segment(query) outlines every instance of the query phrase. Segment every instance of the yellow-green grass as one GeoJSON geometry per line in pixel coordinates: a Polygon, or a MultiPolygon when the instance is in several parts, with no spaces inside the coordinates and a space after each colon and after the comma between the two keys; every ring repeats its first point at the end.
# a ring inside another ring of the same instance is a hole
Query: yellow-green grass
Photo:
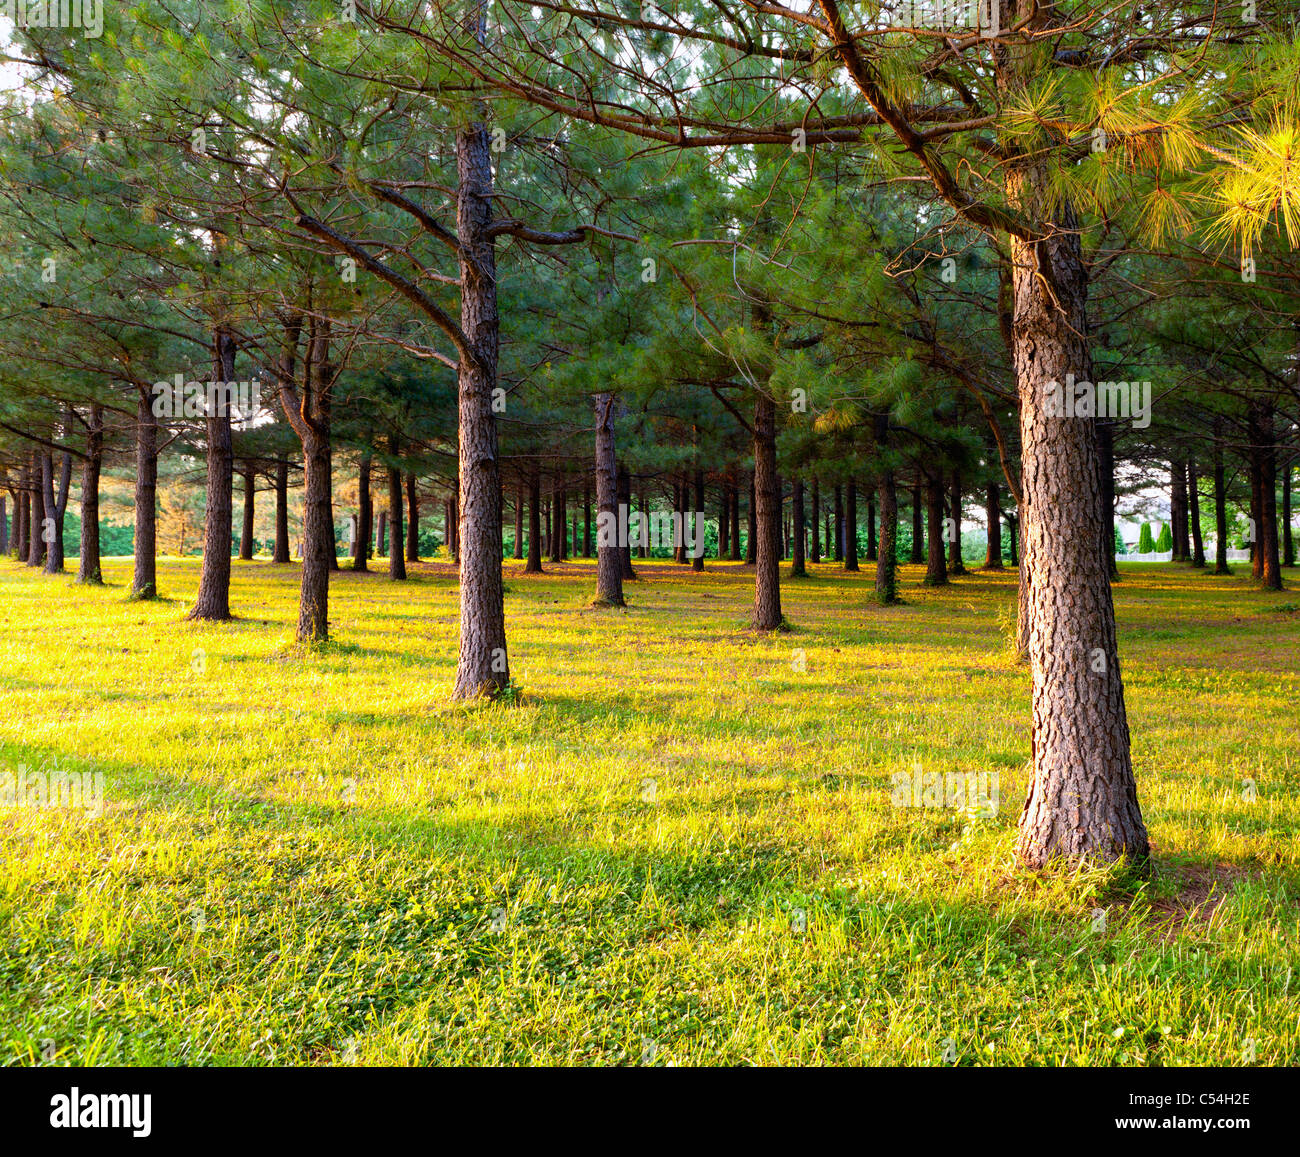
{"type": "Polygon", "coordinates": [[[292,647],[298,568],[236,562],[229,625],[184,623],[199,571],[191,559],[160,563],[161,602],[128,602],[129,560],[108,560],[102,590],[0,561],[0,769],[58,767],[106,775],[104,814],[27,807],[0,811],[0,1054],[8,1064],[592,1063],[921,1064],[1294,1064],[1300,1061],[1297,871],[1300,626],[1296,593],[1260,594],[1243,574],[1220,579],[1179,566],[1128,566],[1115,590],[1138,790],[1157,855],[1148,880],[1119,869],[1037,877],[1016,870],[1011,855],[1029,755],[1027,673],[1009,659],[1005,635],[1016,579],[975,573],[937,591],[920,588],[920,567],[901,570],[907,605],[885,609],[871,602],[871,578],[824,566],[782,590],[791,632],[761,636],[747,629],[752,571],[711,561],[702,576],[668,563],[642,564],[626,611],[591,610],[592,564],[576,563],[539,578],[508,562],[507,616],[516,703],[450,706],[456,654],[456,579],[447,565],[419,565],[408,583],[342,571],[331,586],[332,645],[303,655],[292,647]],[[891,774],[923,769],[999,773],[997,817],[891,806],[891,774]]]}

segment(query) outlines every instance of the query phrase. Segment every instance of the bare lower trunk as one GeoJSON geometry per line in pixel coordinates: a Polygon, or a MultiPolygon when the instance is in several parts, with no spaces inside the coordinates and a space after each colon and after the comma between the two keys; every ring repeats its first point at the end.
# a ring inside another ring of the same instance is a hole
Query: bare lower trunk
{"type": "Polygon", "coordinates": [[[733,485],[731,490],[732,506],[730,515],[731,519],[731,548],[730,557],[732,561],[740,561],[742,557],[740,506],[740,494],[738,485],[733,485]]]}
{"type": "Polygon", "coordinates": [[[413,472],[407,472],[405,476],[405,489],[407,516],[406,525],[406,562],[419,562],[419,509],[416,479],[413,472]]]}
{"type": "Polygon", "coordinates": [[[1199,482],[1195,461],[1190,459],[1187,464],[1188,478],[1188,504],[1192,542],[1192,564],[1195,568],[1202,569],[1206,566],[1200,511],[1199,482]]]}
{"type": "Polygon", "coordinates": [[[791,577],[807,577],[805,554],[805,537],[806,533],[805,522],[804,485],[802,478],[796,477],[793,483],[792,492],[793,549],[791,577]]]}
{"type": "MultiPolygon", "coordinates": [[[[1047,239],[1031,243],[1012,237],[1014,358],[1019,388],[1023,486],[1024,556],[1031,578],[1027,588],[1031,674],[1033,777],[1018,828],[1017,855],[1022,864],[1037,868],[1054,860],[1111,862],[1122,856],[1141,864],[1149,858],[1149,847],[1133,776],[1110,581],[1098,546],[1103,518],[1094,421],[1047,414],[1048,383],[1092,379],[1086,310],[1087,279],[1076,222],[1068,207],[1047,239]]],[[[1011,171],[1012,200],[1039,213],[1048,201],[1046,172],[1024,166],[1011,171]]]]}
{"type": "Polygon", "coordinates": [[[963,575],[967,573],[962,557],[961,529],[962,521],[962,482],[960,473],[955,467],[950,478],[949,501],[949,515],[951,523],[948,539],[948,574],[953,575],[963,575]]]}
{"type": "Polygon", "coordinates": [[[1296,557],[1292,526],[1292,478],[1294,470],[1292,463],[1288,461],[1283,468],[1282,494],[1283,498],[1282,515],[1283,537],[1283,566],[1288,567],[1295,567],[1296,557]]]}
{"type": "MultiPolygon", "coordinates": [[[[632,497],[632,487],[630,474],[626,467],[620,464],[617,470],[617,500],[619,505],[624,506],[630,509],[632,497]]],[[[636,580],[637,576],[632,564],[631,545],[629,542],[618,549],[622,568],[622,577],[625,582],[636,580]]]]}
{"type": "Polygon", "coordinates": [[[943,528],[944,512],[944,494],[941,474],[937,469],[926,475],[927,517],[928,521],[927,536],[927,571],[923,584],[928,586],[940,586],[948,584],[943,528]]]}
{"type": "Polygon", "coordinates": [[[521,476],[516,492],[515,511],[515,536],[513,556],[516,560],[522,560],[524,556],[524,523],[527,493],[525,482],[521,476]]]}
{"type": "Polygon", "coordinates": [[[1115,508],[1113,426],[1109,421],[1097,421],[1099,479],[1102,507],[1101,550],[1108,574],[1113,582],[1120,578],[1116,561],[1114,515],[1115,508]]]}
{"type": "Polygon", "coordinates": [[[843,495],[843,488],[839,483],[834,486],[833,499],[834,538],[833,547],[833,561],[842,563],[845,559],[844,506],[843,495]]]}
{"type": "Polygon", "coordinates": [[[1228,542],[1228,533],[1226,499],[1226,477],[1221,446],[1218,442],[1216,429],[1216,440],[1213,455],[1214,499],[1216,535],[1216,558],[1214,574],[1222,575],[1231,573],[1227,558],[1228,542]]]}
{"type": "Polygon", "coordinates": [[[622,545],[619,535],[622,528],[619,517],[618,476],[614,424],[614,395],[607,393],[595,395],[595,458],[598,529],[597,540],[597,588],[594,603],[598,606],[624,606],[625,602],[622,583],[622,545]]]}
{"type": "Polygon", "coordinates": [[[83,463],[81,489],[81,533],[77,582],[93,584],[102,584],[99,518],[99,492],[103,453],[103,424],[102,409],[97,403],[91,406],[87,438],[86,457],[83,463]]]}
{"type": "Polygon", "coordinates": [[[850,480],[847,485],[845,512],[843,561],[845,572],[859,572],[858,553],[858,518],[856,481],[850,480]]]}
{"type": "Polygon", "coordinates": [[[28,474],[31,498],[31,530],[28,537],[26,565],[32,568],[39,568],[43,563],[48,532],[44,497],[42,453],[39,448],[33,448],[28,474]]]}
{"type": "Polygon", "coordinates": [[[986,488],[987,542],[986,557],[983,570],[1003,570],[1002,549],[1002,518],[1000,504],[1000,488],[996,479],[990,478],[986,488]]]}
{"type": "Polygon", "coordinates": [[[405,580],[407,576],[405,561],[405,549],[403,526],[403,480],[402,473],[396,466],[390,466],[388,471],[389,491],[389,502],[391,513],[389,561],[389,577],[394,580],[405,580]]]}
{"type": "Polygon", "coordinates": [[[44,502],[46,509],[46,516],[51,522],[45,567],[47,573],[53,574],[62,573],[64,569],[64,521],[71,480],[71,454],[65,451],[60,456],[58,484],[55,489],[54,464],[53,456],[49,454],[43,455],[44,502]]]}
{"type": "MultiPolygon", "coordinates": [[[[459,490],[458,539],[460,563],[460,642],[454,696],[457,700],[495,696],[510,683],[504,614],[500,514],[500,465],[492,394],[497,382],[499,333],[494,242],[486,233],[492,217],[492,162],[487,124],[478,121],[456,131],[456,150],[458,177],[457,222],[460,245],[461,325],[471,356],[460,359],[458,377],[459,441],[459,490]]],[[[475,17],[479,39],[485,36],[486,5],[479,3],[475,17]]],[[[475,117],[485,115],[482,104],[475,107],[475,117]]]]}
{"type": "MultiPolygon", "coordinates": [[[[199,589],[194,606],[187,617],[192,620],[221,621],[230,619],[229,596],[233,526],[233,447],[230,406],[223,396],[210,401],[210,410],[206,418],[207,450],[207,477],[204,543],[199,589]]],[[[234,340],[228,333],[218,330],[214,336],[214,383],[234,382],[234,340]]]]}
{"type": "Polygon", "coordinates": [[[912,487],[911,494],[912,524],[912,540],[909,560],[911,564],[918,565],[926,561],[925,547],[923,491],[919,482],[912,487]]]}
{"type": "Polygon", "coordinates": [[[358,509],[357,530],[352,549],[353,571],[368,571],[368,562],[372,533],[373,507],[370,488],[372,461],[371,455],[365,454],[361,460],[358,476],[358,509]]]}
{"type": "Polygon", "coordinates": [[[875,582],[876,598],[881,603],[887,605],[898,602],[896,544],[898,514],[896,485],[892,469],[881,473],[878,484],[878,499],[880,518],[880,527],[875,582]]]}
{"type": "Polygon", "coordinates": [[[704,473],[700,470],[696,470],[694,481],[694,507],[693,516],[695,531],[695,552],[692,557],[692,566],[695,571],[704,571],[705,538],[706,534],[704,504],[704,473]]]}
{"type": "Polygon", "coordinates": [[[275,519],[275,541],[273,563],[278,564],[288,564],[290,560],[288,533],[288,502],[287,498],[289,465],[286,459],[276,464],[275,494],[276,498],[275,519]]]}
{"type": "Polygon", "coordinates": [[[529,526],[527,558],[524,573],[542,573],[540,472],[534,469],[529,481],[529,526]]]}
{"type": "Polygon", "coordinates": [[[780,518],[780,496],[777,479],[776,456],[775,407],[771,397],[761,390],[756,400],[754,426],[754,482],[756,510],[755,593],[753,625],[758,630],[778,629],[782,623],[779,564],[781,531],[780,518]]]}
{"type": "Polygon", "coordinates": [[[134,521],[134,571],[131,596],[138,599],[156,598],[156,529],[157,449],[158,427],[149,395],[141,390],[138,402],[136,432],[136,465],[134,521]]]}
{"type": "Polygon", "coordinates": [[[811,510],[811,548],[809,561],[814,565],[820,564],[821,558],[820,523],[820,492],[818,479],[814,478],[812,487],[811,510]]]}
{"type": "Polygon", "coordinates": [[[242,474],[244,500],[243,505],[241,535],[239,557],[241,561],[251,561],[254,555],[255,505],[255,495],[256,475],[250,465],[242,474]]]}

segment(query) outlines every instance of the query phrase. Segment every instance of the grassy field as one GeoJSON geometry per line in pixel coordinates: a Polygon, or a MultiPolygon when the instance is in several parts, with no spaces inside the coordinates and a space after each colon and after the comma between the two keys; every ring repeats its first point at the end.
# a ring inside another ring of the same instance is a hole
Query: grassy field
{"type": "Polygon", "coordinates": [[[1008,658],[1005,636],[1015,577],[972,575],[939,592],[919,589],[920,568],[902,568],[908,605],[883,610],[869,601],[871,579],[824,567],[783,591],[793,631],[765,638],[747,630],[751,572],[711,561],[702,577],[667,563],[643,564],[627,611],[590,611],[593,565],[575,562],[538,578],[508,562],[507,618],[518,703],[452,707],[457,601],[454,571],[425,563],[406,584],[343,571],[332,586],[332,645],[303,658],[292,650],[297,568],[236,562],[230,625],[183,623],[199,579],[196,560],[161,562],[159,603],[128,603],[129,560],[108,561],[105,589],[86,590],[0,560],[0,767],[103,772],[104,814],[31,807],[0,810],[0,1054],[6,1064],[1018,1064],[1300,1064],[1300,844],[1300,621],[1294,591],[1276,596],[1176,566],[1130,566],[1115,591],[1139,793],[1157,855],[1149,880],[1116,871],[1034,878],[1015,871],[1010,854],[1026,783],[1028,675],[1008,658]],[[891,774],[923,769],[999,773],[997,816],[891,806],[891,774]]]}

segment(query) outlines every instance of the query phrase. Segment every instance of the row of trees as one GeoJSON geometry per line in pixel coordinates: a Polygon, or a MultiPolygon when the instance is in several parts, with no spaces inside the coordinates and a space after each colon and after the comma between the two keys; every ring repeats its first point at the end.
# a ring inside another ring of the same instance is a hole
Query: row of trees
{"type": "MultiPolygon", "coordinates": [[[[302,471],[300,639],[328,638],[329,576],[339,553],[335,475],[343,464],[358,471],[356,541],[369,541],[370,488],[387,490],[393,574],[404,570],[402,519],[414,527],[412,488],[449,486],[442,515],[462,574],[457,697],[496,695],[510,683],[502,589],[503,515],[538,566],[546,492],[552,544],[581,500],[607,529],[633,505],[714,511],[729,554],[745,539],[755,568],[754,627],[782,626],[779,563],[788,540],[798,574],[831,506],[832,526],[877,525],[875,594],[896,601],[900,490],[932,584],[963,564],[952,532],[972,496],[984,508],[994,566],[1004,524],[1020,571],[1020,639],[1033,676],[1034,778],[1017,848],[1024,863],[1147,856],[1133,778],[1111,599],[1116,498],[1170,471],[1174,543],[1199,538],[1201,493],[1212,503],[1221,552],[1235,501],[1249,508],[1260,585],[1279,589],[1297,442],[1296,265],[1273,226],[1297,240],[1294,95],[1300,64],[1285,5],[1258,4],[1245,16],[1161,1],[1105,5],[994,0],[991,26],[955,29],[923,4],[678,4],[474,1],[353,4],[255,2],[229,18],[197,3],[141,4],[111,13],[101,40],[66,29],[19,29],[16,42],[31,83],[10,99],[4,137],[3,456],[28,529],[63,517],[74,459],[82,463],[82,579],[99,577],[95,507],[101,472],[130,443],[135,462],[135,597],[154,595],[158,455],[201,455],[206,467],[204,551],[194,618],[228,618],[235,471],[273,481],[279,507],[302,471]],[[261,383],[279,420],[223,407],[159,414],[155,383],[261,383]],[[1060,413],[1061,384],[1124,385],[1060,413]]],[[[629,544],[598,532],[597,604],[618,605],[633,565],[629,544]]],[[[857,563],[857,536],[839,534],[846,566],[857,563]]]]}

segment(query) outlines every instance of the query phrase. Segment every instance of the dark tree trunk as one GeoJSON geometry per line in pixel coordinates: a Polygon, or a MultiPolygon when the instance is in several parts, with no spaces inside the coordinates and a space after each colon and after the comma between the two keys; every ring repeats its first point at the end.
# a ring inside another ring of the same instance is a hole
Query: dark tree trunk
{"type": "Polygon", "coordinates": [[[524,480],[521,475],[516,491],[515,512],[515,537],[513,557],[518,560],[525,558],[524,537],[524,522],[527,497],[527,488],[524,480]]]}
{"type": "Polygon", "coordinates": [[[833,517],[834,525],[833,562],[845,562],[845,545],[843,488],[838,482],[834,487],[833,496],[833,517]]]}
{"type": "Polygon", "coordinates": [[[936,470],[926,475],[927,512],[928,516],[927,543],[928,547],[927,568],[924,585],[931,586],[948,585],[943,526],[945,503],[942,474],[936,470]]]}
{"type": "Polygon", "coordinates": [[[396,466],[390,466],[388,470],[389,494],[389,505],[391,513],[391,524],[389,530],[389,578],[395,580],[405,580],[407,576],[404,553],[403,510],[403,482],[402,473],[396,466]]]}
{"type": "Polygon", "coordinates": [[[31,522],[26,563],[28,567],[39,568],[43,564],[49,531],[46,520],[49,516],[45,507],[43,476],[43,452],[38,448],[33,448],[29,473],[31,481],[31,522]]]}
{"type": "Polygon", "coordinates": [[[1269,406],[1260,405],[1257,423],[1259,436],[1260,484],[1261,497],[1259,545],[1262,557],[1261,582],[1265,590],[1284,590],[1281,573],[1277,507],[1277,455],[1273,412],[1269,406]]]}
{"type": "Polygon", "coordinates": [[[987,541],[986,558],[982,568],[986,570],[1003,570],[1002,549],[1002,517],[1000,505],[1000,488],[996,479],[991,477],[986,486],[987,541]]]}
{"type": "Polygon", "coordinates": [[[1283,468],[1282,494],[1283,502],[1282,515],[1283,537],[1283,566],[1294,567],[1296,562],[1292,525],[1292,481],[1294,466],[1288,461],[1283,468]]]}
{"type": "Polygon", "coordinates": [[[874,495],[868,499],[868,520],[867,561],[874,562],[878,561],[877,521],[876,500],[874,495]]]}
{"type": "Polygon", "coordinates": [[[287,460],[281,460],[276,462],[275,491],[275,539],[273,563],[281,565],[290,563],[290,553],[288,527],[288,484],[289,464],[287,460]]]}
{"type": "Polygon", "coordinates": [[[0,554],[8,555],[10,540],[7,500],[4,496],[0,494],[0,554]]]}
{"type": "Polygon", "coordinates": [[[814,476],[812,489],[811,510],[811,545],[810,562],[815,565],[819,564],[821,560],[820,521],[821,514],[820,507],[820,492],[818,479],[814,476]]]}
{"type": "Polygon", "coordinates": [[[695,532],[695,547],[691,560],[693,571],[704,571],[705,538],[706,534],[704,500],[704,473],[697,469],[694,480],[694,508],[692,515],[695,532]]]}
{"type": "Polygon", "coordinates": [[[156,578],[156,557],[157,523],[156,513],[158,425],[148,392],[140,391],[137,410],[136,437],[136,472],[134,502],[134,569],[131,597],[137,599],[151,599],[157,597],[156,578]]]}
{"type": "Polygon", "coordinates": [[[542,517],[541,512],[541,494],[540,471],[535,468],[529,478],[529,528],[527,558],[524,573],[543,573],[542,563],[541,532],[542,517]]]}
{"type": "MultiPolygon", "coordinates": [[[[1046,414],[1049,381],[1065,382],[1067,373],[1092,381],[1086,309],[1087,279],[1078,224],[1067,205],[1043,239],[1031,242],[1012,236],[1013,349],[1019,392],[1026,563],[1028,576],[1028,639],[1032,681],[1033,778],[1022,813],[1016,849],[1020,863],[1039,869],[1054,860],[1108,862],[1124,857],[1141,866],[1149,859],[1149,847],[1133,776],[1110,581],[1098,545],[1103,517],[1099,489],[1095,423],[1046,414]]],[[[1046,171],[1024,160],[1009,170],[1009,190],[1015,206],[1042,219],[1044,205],[1054,203],[1046,171]]]]}
{"type": "Polygon", "coordinates": [[[90,409],[86,454],[82,469],[81,492],[81,529],[79,559],[77,582],[93,584],[102,584],[99,515],[99,493],[103,454],[103,436],[104,426],[101,405],[93,404],[90,409]]]}
{"type": "Polygon", "coordinates": [[[388,553],[388,536],[387,532],[388,522],[388,509],[382,509],[379,514],[376,544],[376,552],[378,557],[382,557],[388,553]]]}
{"type": "Polygon", "coordinates": [[[593,557],[592,518],[592,507],[591,486],[590,482],[585,482],[583,507],[584,512],[583,547],[583,557],[588,558],[593,557]]]}
{"type": "Polygon", "coordinates": [[[1232,573],[1227,559],[1228,541],[1226,490],[1226,476],[1221,446],[1218,440],[1217,428],[1213,454],[1214,499],[1216,535],[1216,551],[1215,574],[1223,575],[1232,573]]]}
{"type": "Polygon", "coordinates": [[[1251,493],[1250,506],[1250,541],[1252,576],[1256,581],[1262,580],[1264,571],[1264,555],[1261,549],[1263,508],[1262,489],[1263,466],[1260,445],[1262,440],[1259,428],[1257,408],[1253,402],[1249,408],[1248,428],[1249,432],[1248,469],[1251,493]]]}
{"type": "Polygon", "coordinates": [[[57,492],[55,486],[53,455],[46,453],[43,457],[43,499],[46,510],[46,518],[51,521],[49,541],[47,545],[45,568],[47,573],[54,574],[62,573],[64,569],[64,521],[71,480],[71,454],[65,451],[60,455],[60,466],[57,492]]]}
{"type": "Polygon", "coordinates": [[[1188,542],[1188,502],[1186,464],[1183,459],[1173,459],[1171,463],[1171,515],[1172,561],[1181,562],[1189,561],[1190,553],[1188,542]]]}
{"type": "Polygon", "coordinates": [[[756,565],[757,557],[757,506],[753,474],[751,473],[749,492],[749,502],[747,512],[747,534],[745,550],[745,564],[750,565],[756,565]]]}
{"type": "Polygon", "coordinates": [[[844,546],[843,551],[844,571],[849,572],[859,572],[858,555],[858,543],[857,492],[856,481],[850,480],[847,485],[847,492],[844,513],[844,546]]]}
{"type": "Polygon", "coordinates": [[[719,524],[719,559],[726,558],[730,550],[730,497],[731,491],[729,483],[724,482],[720,489],[719,524]]]}
{"type": "Polygon", "coordinates": [[[1100,546],[1107,572],[1113,582],[1119,579],[1119,574],[1116,561],[1114,516],[1115,506],[1114,471],[1114,430],[1111,422],[1098,420],[1096,424],[1097,430],[1099,473],[1102,512],[1101,541],[1100,546]]]}
{"type": "Polygon", "coordinates": [[[558,563],[563,561],[564,516],[561,485],[558,479],[553,483],[550,510],[550,520],[548,529],[549,543],[549,562],[558,563]]]}
{"type": "Polygon", "coordinates": [[[255,506],[255,473],[250,465],[241,473],[243,489],[243,508],[239,557],[242,562],[252,560],[254,552],[255,506]]]}
{"type": "Polygon", "coordinates": [[[1199,486],[1198,476],[1194,459],[1187,461],[1188,488],[1188,505],[1192,543],[1192,564],[1195,568],[1202,569],[1206,566],[1200,511],[1199,486]]]}
{"type": "Polygon", "coordinates": [[[27,479],[25,469],[19,476],[18,487],[14,499],[14,527],[9,552],[20,561],[25,559],[27,543],[26,537],[30,511],[30,496],[26,487],[27,479]]]}
{"type": "Polygon", "coordinates": [[[740,491],[738,485],[733,484],[731,488],[731,506],[730,557],[732,561],[740,561],[742,557],[740,510],[740,491]]]}
{"type": "MultiPolygon", "coordinates": [[[[459,361],[459,479],[458,540],[461,562],[460,650],[454,696],[459,699],[493,696],[509,685],[501,552],[499,455],[492,394],[497,382],[499,327],[494,241],[485,234],[492,220],[492,157],[484,104],[475,105],[474,116],[484,118],[456,132],[458,179],[457,218],[460,245],[461,323],[472,356],[459,361]]],[[[481,43],[486,39],[486,0],[475,0],[475,34],[481,43]]]]}
{"type": "Polygon", "coordinates": [[[1014,515],[1007,513],[1006,518],[1009,540],[1008,545],[1009,565],[1018,567],[1020,563],[1018,545],[1018,520],[1014,515]]]}
{"type": "Polygon", "coordinates": [[[949,500],[951,524],[948,539],[948,570],[950,575],[963,575],[967,573],[962,557],[961,527],[962,523],[962,499],[963,489],[960,471],[954,468],[950,482],[949,500]]]}
{"type": "Polygon", "coordinates": [[[878,484],[878,498],[880,514],[880,530],[875,580],[876,599],[885,606],[898,602],[897,585],[897,548],[896,541],[898,516],[895,477],[890,469],[881,474],[878,484]]]}
{"type": "MultiPolygon", "coordinates": [[[[333,554],[333,531],[331,519],[331,394],[335,370],[329,363],[330,325],[326,320],[309,322],[302,403],[286,398],[285,412],[302,441],[304,458],[304,497],[300,605],[296,636],[299,642],[316,643],[329,640],[328,614],[330,573],[333,554]]],[[[281,380],[291,382],[299,329],[291,324],[288,330],[281,380]]]]}
{"type": "Polygon", "coordinates": [[[407,472],[405,476],[405,490],[407,509],[406,534],[406,561],[414,563],[419,561],[419,507],[416,478],[413,472],[407,472]]]}
{"type": "Polygon", "coordinates": [[[911,494],[912,522],[912,540],[909,560],[911,564],[920,564],[926,560],[924,549],[925,538],[924,527],[924,514],[922,485],[919,481],[912,487],[911,494]]]}
{"type": "Polygon", "coordinates": [[[357,532],[352,551],[353,571],[369,571],[368,563],[372,535],[373,505],[370,486],[372,467],[372,456],[366,453],[361,459],[358,476],[358,523],[357,532]]]}
{"type": "Polygon", "coordinates": [[[754,487],[756,506],[755,596],[752,626],[760,630],[778,629],[782,623],[779,570],[781,501],[776,466],[775,402],[761,389],[756,400],[754,426],[754,487]]]}
{"type": "MultiPolygon", "coordinates": [[[[630,509],[631,505],[632,488],[631,475],[624,465],[619,464],[616,477],[617,481],[617,505],[624,506],[630,509]]],[[[625,545],[620,547],[619,552],[622,568],[622,575],[624,582],[637,580],[637,575],[633,567],[630,541],[625,545]]]]}
{"type": "Polygon", "coordinates": [[[618,473],[614,423],[615,398],[613,394],[604,393],[594,396],[596,492],[598,515],[597,553],[597,588],[594,605],[606,607],[624,606],[622,544],[620,540],[618,473]]]}
{"type": "Polygon", "coordinates": [[[795,477],[792,488],[793,552],[791,577],[807,577],[805,554],[805,537],[806,533],[805,522],[804,485],[802,477],[795,477]]]}

